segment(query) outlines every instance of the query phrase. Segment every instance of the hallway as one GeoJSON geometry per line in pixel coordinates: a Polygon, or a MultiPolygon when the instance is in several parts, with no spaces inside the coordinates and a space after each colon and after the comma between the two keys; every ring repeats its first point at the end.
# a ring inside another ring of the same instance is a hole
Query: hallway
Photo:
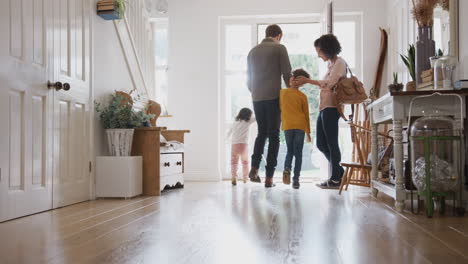
{"type": "Polygon", "coordinates": [[[141,197],[129,200],[97,200],[35,215],[0,224],[0,263],[322,263],[468,263],[466,248],[468,240],[468,224],[465,218],[435,216],[430,222],[423,215],[415,216],[408,212],[403,215],[396,213],[388,200],[381,194],[378,201],[370,196],[368,189],[354,188],[340,196],[334,191],[321,191],[312,184],[304,183],[299,192],[281,184],[271,190],[250,182],[233,188],[228,182],[217,183],[188,183],[184,191],[175,190],[160,197],[141,197]]]}

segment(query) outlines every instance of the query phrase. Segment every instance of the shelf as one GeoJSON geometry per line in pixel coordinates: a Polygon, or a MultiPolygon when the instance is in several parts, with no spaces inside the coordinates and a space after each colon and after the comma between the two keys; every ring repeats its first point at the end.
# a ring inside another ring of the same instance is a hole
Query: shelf
{"type": "Polygon", "coordinates": [[[396,192],[395,185],[390,184],[388,183],[384,183],[378,180],[372,180],[372,186],[380,192],[384,193],[389,196],[395,199],[396,197],[396,192]]]}

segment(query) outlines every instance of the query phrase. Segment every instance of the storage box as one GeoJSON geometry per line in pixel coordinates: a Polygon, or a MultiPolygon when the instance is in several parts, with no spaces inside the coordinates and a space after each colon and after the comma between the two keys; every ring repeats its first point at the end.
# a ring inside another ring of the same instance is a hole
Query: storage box
{"type": "Polygon", "coordinates": [[[116,156],[101,156],[96,158],[96,197],[120,197],[125,198],[134,197],[142,194],[142,157],[140,156],[114,157],[116,156]]]}

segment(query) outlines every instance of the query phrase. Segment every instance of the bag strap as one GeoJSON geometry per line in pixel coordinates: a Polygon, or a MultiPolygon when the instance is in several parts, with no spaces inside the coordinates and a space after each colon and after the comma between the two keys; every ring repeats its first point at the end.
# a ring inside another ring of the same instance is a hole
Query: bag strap
{"type": "Polygon", "coordinates": [[[347,71],[348,72],[349,72],[352,78],[354,75],[348,65],[346,61],[345,62],[345,63],[347,71]]]}

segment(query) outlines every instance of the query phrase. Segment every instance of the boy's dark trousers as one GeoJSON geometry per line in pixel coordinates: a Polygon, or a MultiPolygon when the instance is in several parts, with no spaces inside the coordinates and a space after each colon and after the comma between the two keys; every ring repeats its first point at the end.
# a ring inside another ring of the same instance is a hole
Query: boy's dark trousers
{"type": "Polygon", "coordinates": [[[278,99],[261,101],[254,101],[253,106],[258,127],[258,133],[255,142],[251,165],[254,168],[259,168],[262,158],[266,141],[268,138],[268,151],[266,163],[266,177],[269,178],[273,177],[277,163],[277,159],[279,148],[279,136],[281,121],[281,113],[279,105],[279,97],[278,99]]]}
{"type": "Polygon", "coordinates": [[[284,132],[287,148],[287,153],[284,166],[285,170],[291,170],[292,166],[292,162],[293,156],[295,159],[294,174],[293,181],[299,181],[302,163],[302,155],[304,143],[305,133],[303,130],[295,129],[285,130],[284,132]]]}

